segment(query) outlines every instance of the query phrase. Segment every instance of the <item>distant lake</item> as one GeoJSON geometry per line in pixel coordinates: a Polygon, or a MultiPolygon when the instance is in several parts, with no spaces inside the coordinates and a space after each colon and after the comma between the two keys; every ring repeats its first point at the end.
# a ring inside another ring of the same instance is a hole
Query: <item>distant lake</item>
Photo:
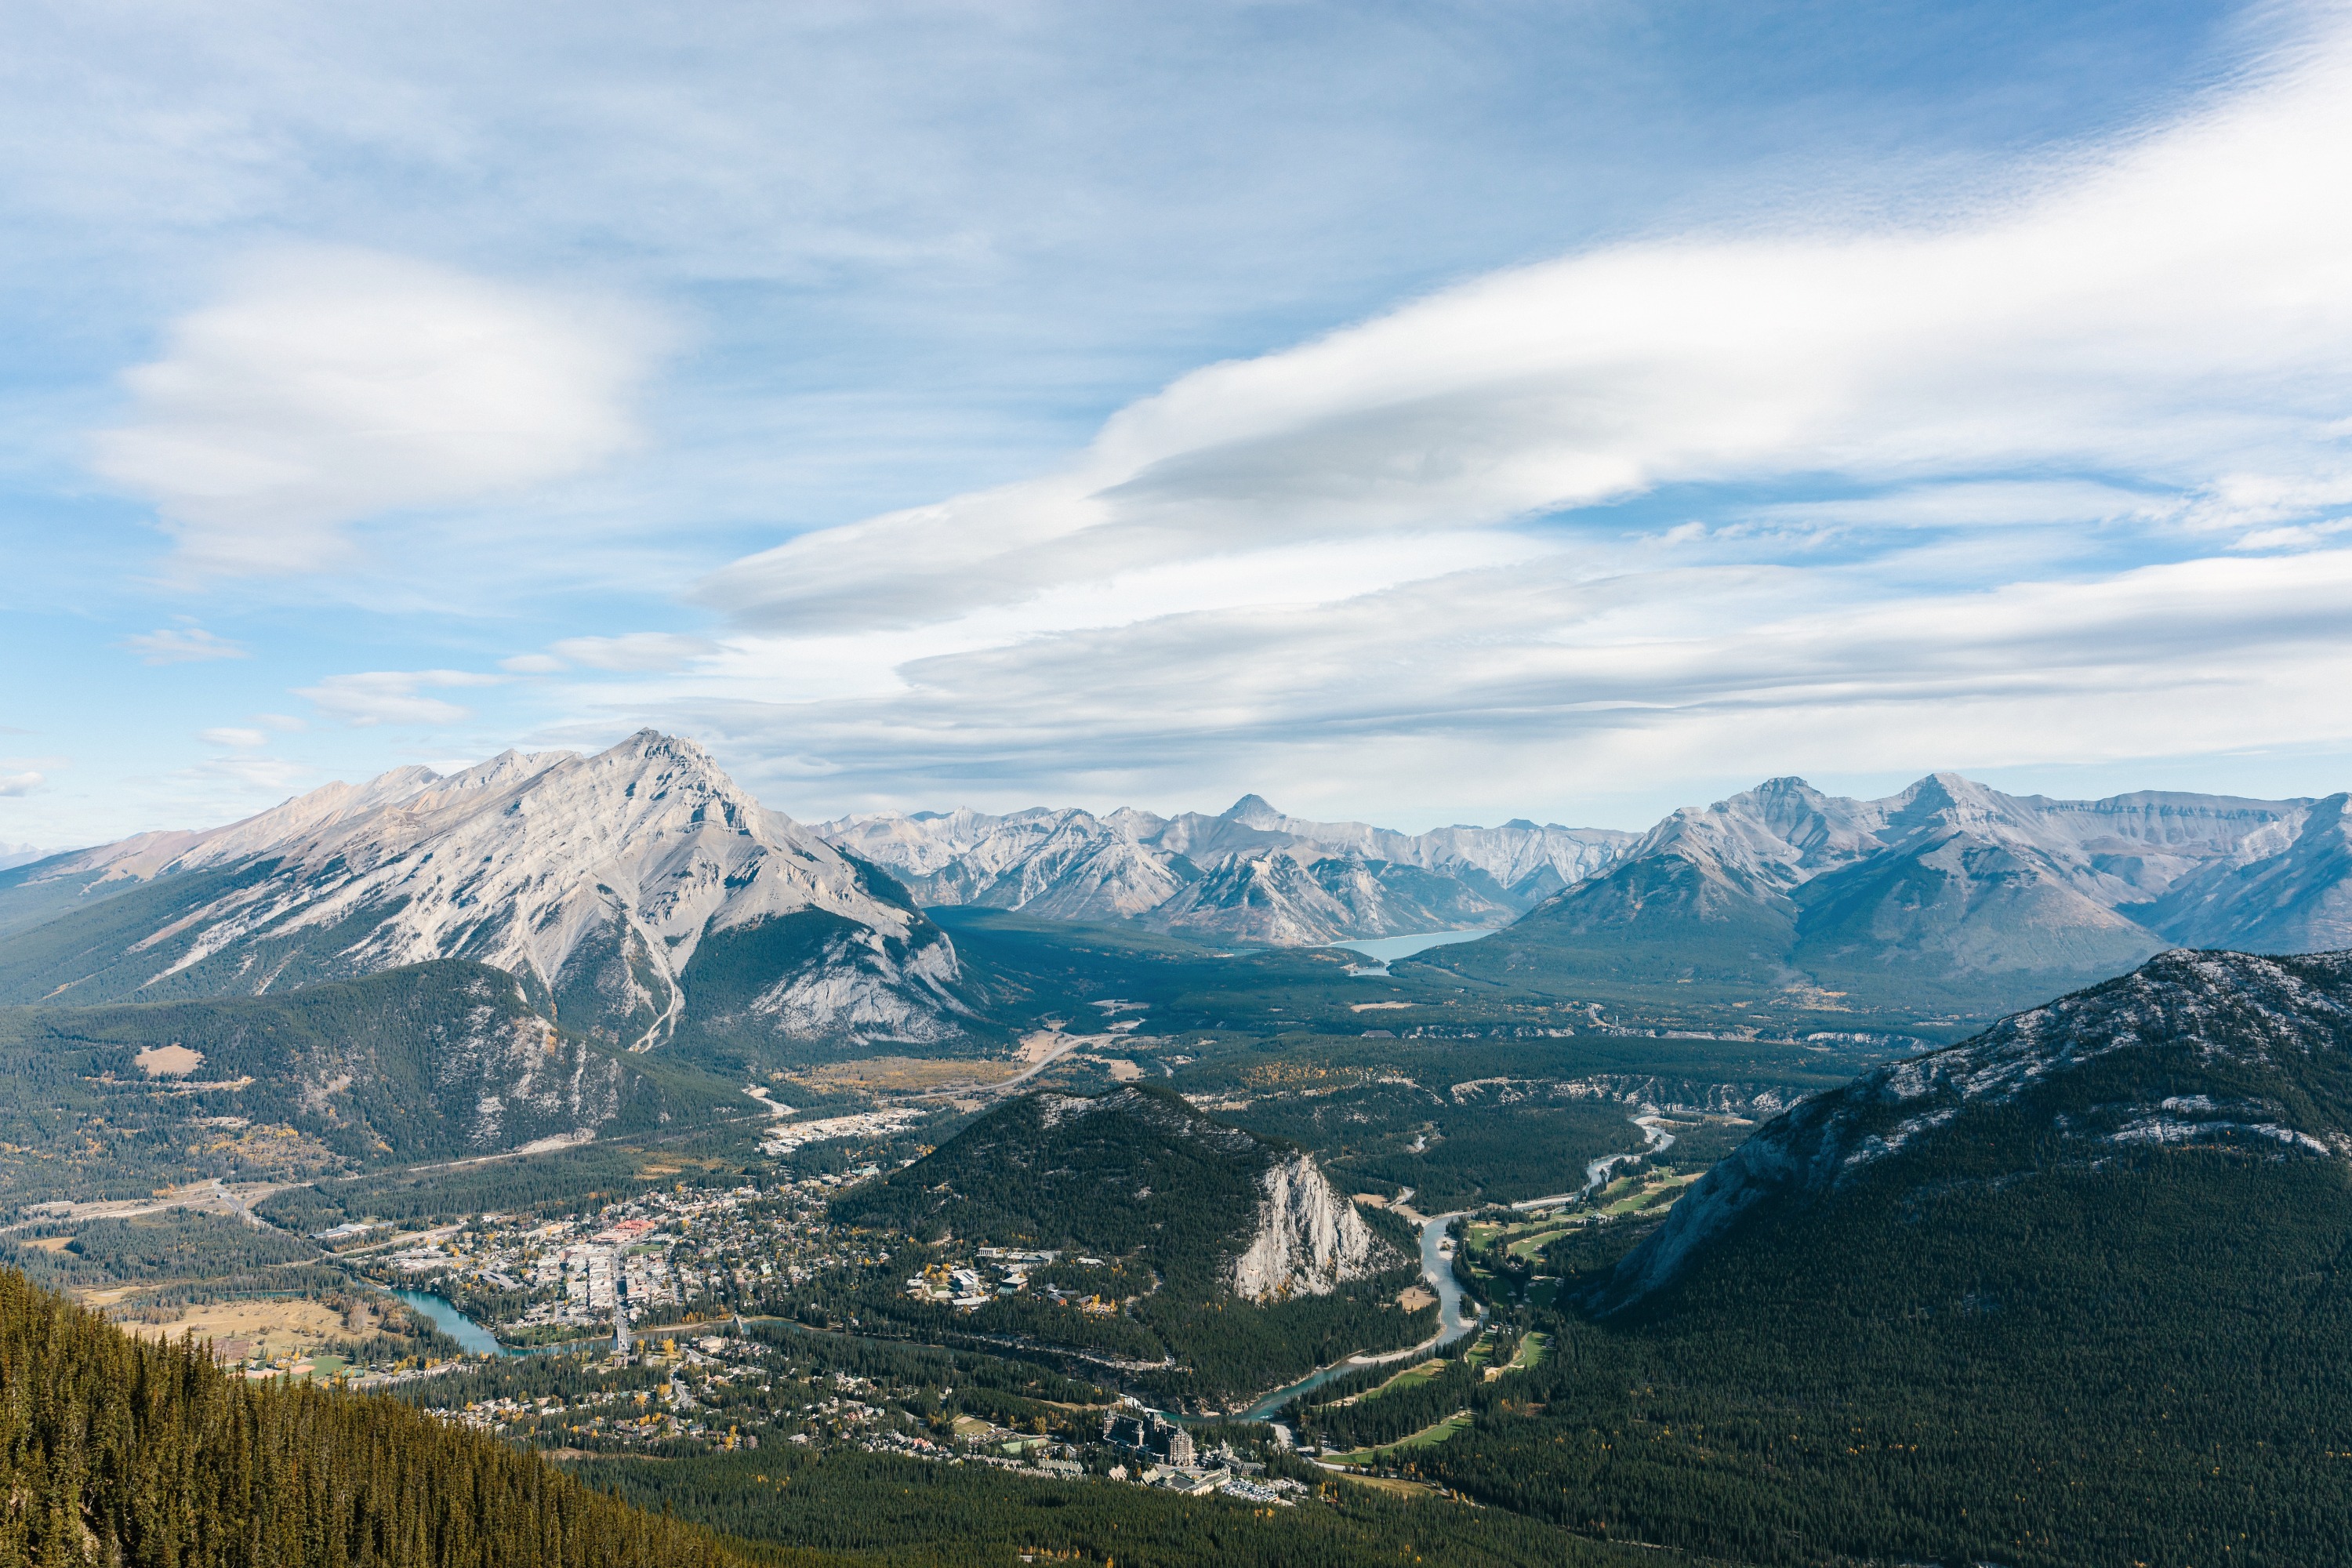
{"type": "Polygon", "coordinates": [[[1492,934],[1489,928],[1423,933],[1336,942],[1328,945],[1357,952],[1381,963],[1411,956],[1435,946],[1475,941],[1492,934]]]}

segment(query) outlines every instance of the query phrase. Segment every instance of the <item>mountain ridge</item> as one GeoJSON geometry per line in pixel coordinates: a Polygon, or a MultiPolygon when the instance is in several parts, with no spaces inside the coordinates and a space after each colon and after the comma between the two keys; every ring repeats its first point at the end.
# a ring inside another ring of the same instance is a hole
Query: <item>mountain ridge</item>
{"type": "Polygon", "coordinates": [[[639,1050],[670,1039],[688,1008],[684,979],[708,942],[785,927],[792,940],[764,944],[785,968],[746,1005],[778,1034],[936,1040],[957,1035],[968,1015],[952,943],[880,877],[740,789],[696,743],[645,730],[601,753],[508,752],[453,775],[401,768],[358,785],[331,784],[242,821],[203,832],[149,834],[0,873],[0,929],[14,923],[16,936],[0,954],[0,999],[68,1003],[267,991],[448,957],[477,961],[523,977],[566,1025],[639,1050]]]}
{"type": "Polygon", "coordinates": [[[923,904],[980,904],[1073,921],[1135,919],[1151,929],[1289,945],[1501,923],[1602,864],[1633,834],[1514,821],[1496,828],[1452,826],[1413,836],[1361,823],[1325,823],[1288,816],[1253,793],[1216,816],[1185,812],[1170,817],[1129,807],[1098,815],[1077,808],[1032,808],[999,816],[974,811],[859,814],[815,825],[812,831],[890,871],[923,904]]]}
{"type": "Polygon", "coordinates": [[[1622,1311],[1664,1288],[1696,1257],[1758,1206],[1826,1199],[1922,1142],[1963,1137],[1954,1124],[1972,1110],[2021,1107],[2086,1162],[2104,1147],[2239,1146],[2352,1162],[2352,952],[2280,956],[2178,949],[2157,956],[2129,973],[2007,1018],[1967,1042],[1869,1069],[1847,1085],[1801,1101],[1757,1131],[1698,1182],[1657,1230],[1621,1263],[1593,1304],[1604,1312],[1622,1311]],[[2034,1110],[2035,1091],[2092,1078],[2094,1067],[2113,1058],[2116,1070],[2096,1074],[2103,1088],[2135,1084],[2140,1092],[2117,1099],[2077,1096],[2061,1109],[2034,1110]]]}
{"type": "Polygon", "coordinates": [[[1674,812],[1596,873],[1546,900],[1493,939],[1425,956],[1423,962],[1506,984],[1532,985],[1701,984],[1793,995],[1847,1010],[1948,1011],[1987,1017],[2118,973],[2181,942],[2294,952],[2352,943],[2352,861],[2340,796],[2278,801],[2144,791],[2089,802],[2009,795],[1953,773],[1935,773],[1878,801],[1830,796],[1794,778],[1778,778],[1711,805],[1674,812]]]}
{"type": "Polygon", "coordinates": [[[1419,834],[1290,816],[1253,793],[1218,815],[1034,808],[998,816],[974,811],[861,814],[814,825],[817,835],[889,870],[920,904],[981,904],[1065,921],[1129,921],[1169,932],[1289,945],[1486,926],[1505,936],[1432,961],[1474,973],[1511,967],[1512,949],[1590,950],[1584,968],[1645,984],[1713,973],[1744,984],[1853,991],[1951,992],[1964,1011],[1994,1010],[2115,972],[2179,942],[2297,950],[2352,942],[2352,848],[2341,796],[2279,800],[2147,790],[2090,800],[2008,795],[1953,773],[1936,773],[1874,801],[1830,795],[1788,775],[1705,806],[1681,807],[1641,833],[1510,821],[1496,828],[1456,826],[1419,834]]]}

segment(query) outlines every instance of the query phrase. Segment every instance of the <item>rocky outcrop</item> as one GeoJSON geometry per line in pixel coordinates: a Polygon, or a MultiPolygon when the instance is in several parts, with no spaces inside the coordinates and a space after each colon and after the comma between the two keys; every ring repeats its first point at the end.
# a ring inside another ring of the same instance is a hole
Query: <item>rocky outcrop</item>
{"type": "Polygon", "coordinates": [[[1251,1300],[1279,1300],[1299,1295],[1328,1295],[1343,1282],[1374,1273],[1402,1261],[1398,1250],[1372,1232],[1351,1201],[1340,1197],[1309,1155],[1296,1152],[1277,1160],[1259,1177],[1263,1194],[1254,1234],[1234,1267],[1234,1292],[1251,1300]]]}

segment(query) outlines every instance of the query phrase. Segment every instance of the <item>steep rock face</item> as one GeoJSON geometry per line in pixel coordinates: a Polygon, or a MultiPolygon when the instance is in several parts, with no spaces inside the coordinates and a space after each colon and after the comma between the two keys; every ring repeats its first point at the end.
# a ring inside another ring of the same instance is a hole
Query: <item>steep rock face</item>
{"type": "Polygon", "coordinates": [[[206,833],[149,835],[30,868],[40,881],[97,900],[77,916],[94,936],[68,926],[45,942],[21,938],[16,974],[0,953],[0,985],[68,999],[249,993],[448,957],[464,957],[528,977],[556,1006],[563,1023],[644,1049],[669,1037],[686,1005],[679,979],[709,937],[806,913],[840,922],[840,941],[799,955],[793,971],[774,974],[769,1013],[782,1031],[821,1033],[902,1026],[933,1034],[953,1026],[957,963],[945,935],[839,851],[746,795],[693,742],[645,731],[598,755],[508,753],[451,777],[404,768],[359,786],[331,785],[246,821],[206,833]]]}
{"type": "Polygon", "coordinates": [[[1351,1201],[1340,1198],[1312,1158],[1301,1151],[1276,1161],[1259,1177],[1263,1194],[1255,1233],[1234,1265],[1233,1289],[1236,1295],[1254,1300],[1329,1294],[1347,1280],[1364,1278],[1401,1261],[1397,1250],[1373,1233],[1351,1201]]]}
{"type": "Polygon", "coordinates": [[[1758,1131],[1697,1183],[1655,1233],[1623,1259],[1595,1304],[1620,1310],[1664,1286],[1703,1249],[1764,1205],[1813,1203],[1945,1145],[1984,1139],[1987,1112],[2004,1111],[2000,1138],[2045,1137],[2084,1162],[2109,1149],[2151,1144],[2242,1146],[2283,1156],[2352,1160],[2352,952],[2281,958],[2184,950],[2164,953],[2129,974],[2011,1017],[1962,1045],[1878,1068],[1842,1088],[1801,1102],[1758,1131]]]}
{"type": "Polygon", "coordinates": [[[2130,911],[2146,923],[2185,942],[2223,944],[2261,952],[2293,952],[2352,946],[2352,824],[2346,819],[2347,796],[2340,793],[2315,803],[2294,818],[2277,820],[2241,840],[2231,853],[2171,882],[2164,897],[2130,911]]]}

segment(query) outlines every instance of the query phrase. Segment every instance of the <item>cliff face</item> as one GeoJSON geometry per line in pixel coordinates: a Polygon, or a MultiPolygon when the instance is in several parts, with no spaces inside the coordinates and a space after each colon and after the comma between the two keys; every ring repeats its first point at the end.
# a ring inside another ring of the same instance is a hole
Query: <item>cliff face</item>
{"type": "Polygon", "coordinates": [[[1403,1261],[1397,1249],[1372,1232],[1352,1203],[1339,1196],[1314,1161],[1304,1152],[1295,1152],[1275,1162],[1259,1177],[1262,1193],[1255,1232],[1234,1265],[1234,1291],[1245,1299],[1260,1300],[1306,1294],[1328,1295],[1344,1281],[1367,1276],[1403,1261]]]}

